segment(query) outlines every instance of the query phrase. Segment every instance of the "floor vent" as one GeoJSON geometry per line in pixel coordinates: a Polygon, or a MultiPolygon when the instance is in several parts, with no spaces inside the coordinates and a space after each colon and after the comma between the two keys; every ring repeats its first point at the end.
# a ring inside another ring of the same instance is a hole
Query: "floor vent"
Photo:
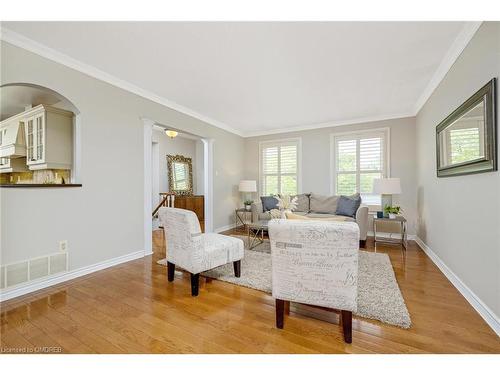
{"type": "Polygon", "coordinates": [[[65,253],[57,253],[10,264],[0,266],[1,289],[7,288],[27,282],[32,281],[60,273],[68,271],[68,253],[64,252],[65,253]]]}

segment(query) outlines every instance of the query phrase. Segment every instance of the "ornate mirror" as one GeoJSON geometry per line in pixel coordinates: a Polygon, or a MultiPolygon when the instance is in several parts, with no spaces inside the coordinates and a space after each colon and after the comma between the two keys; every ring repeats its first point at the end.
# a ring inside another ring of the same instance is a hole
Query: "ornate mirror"
{"type": "Polygon", "coordinates": [[[192,159],[181,155],[167,155],[167,161],[169,185],[169,191],[177,195],[193,195],[192,161],[192,159]]]}
{"type": "Polygon", "coordinates": [[[478,91],[437,126],[436,131],[437,163],[437,176],[441,177],[493,171],[497,170],[496,140],[495,85],[495,79],[493,79],[478,91]]]}

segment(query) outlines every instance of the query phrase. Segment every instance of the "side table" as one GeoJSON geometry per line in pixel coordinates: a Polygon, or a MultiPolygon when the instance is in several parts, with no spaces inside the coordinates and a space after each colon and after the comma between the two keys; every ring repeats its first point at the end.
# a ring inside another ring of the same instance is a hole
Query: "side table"
{"type": "Polygon", "coordinates": [[[248,210],[244,208],[239,208],[235,210],[235,229],[237,229],[239,225],[240,222],[245,229],[247,224],[247,223],[251,221],[251,210],[248,210]],[[250,220],[246,221],[245,222],[247,214],[250,214],[250,220]]]}
{"type": "Polygon", "coordinates": [[[379,218],[374,216],[373,222],[374,230],[374,239],[375,243],[380,242],[401,244],[405,251],[407,248],[407,233],[406,235],[407,227],[407,220],[402,216],[398,216],[392,219],[390,218],[379,218]],[[400,227],[401,240],[397,239],[384,237],[377,237],[377,224],[383,223],[381,222],[386,222],[399,223],[400,227]]]}

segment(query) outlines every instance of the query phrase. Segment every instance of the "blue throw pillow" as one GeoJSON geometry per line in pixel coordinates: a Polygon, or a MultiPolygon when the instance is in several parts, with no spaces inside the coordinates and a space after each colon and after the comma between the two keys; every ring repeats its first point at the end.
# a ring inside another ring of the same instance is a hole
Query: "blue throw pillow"
{"type": "Polygon", "coordinates": [[[358,195],[349,197],[341,195],[338,200],[337,205],[336,211],[336,215],[339,215],[351,217],[355,217],[357,211],[361,204],[361,197],[358,195]]]}
{"type": "Polygon", "coordinates": [[[275,209],[279,208],[277,206],[278,202],[277,198],[276,198],[272,196],[262,196],[261,199],[263,208],[263,212],[266,212],[272,210],[270,209],[275,209]]]}

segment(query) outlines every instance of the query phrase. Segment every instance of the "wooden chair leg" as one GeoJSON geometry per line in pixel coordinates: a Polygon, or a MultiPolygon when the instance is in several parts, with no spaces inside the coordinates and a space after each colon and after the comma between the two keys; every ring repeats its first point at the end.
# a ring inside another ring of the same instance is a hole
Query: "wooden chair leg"
{"type": "Polygon", "coordinates": [[[344,341],[347,343],[352,343],[352,312],[350,311],[342,310],[341,313],[341,318],[343,329],[344,341]]]}
{"type": "Polygon", "coordinates": [[[277,299],[275,300],[276,312],[276,327],[280,329],[283,329],[284,325],[284,311],[285,301],[283,300],[277,299]]]}
{"type": "Polygon", "coordinates": [[[233,262],[233,264],[235,277],[239,278],[241,275],[241,260],[240,260],[233,262]]]}
{"type": "Polygon", "coordinates": [[[171,282],[174,280],[175,266],[175,264],[168,262],[167,263],[167,267],[168,281],[171,282]]]}
{"type": "Polygon", "coordinates": [[[362,248],[366,248],[366,240],[360,240],[359,243],[359,247],[362,248]]]}
{"type": "Polygon", "coordinates": [[[290,313],[290,301],[285,301],[284,309],[284,313],[287,315],[291,314],[290,313]]]}
{"type": "Polygon", "coordinates": [[[199,274],[192,274],[191,272],[191,290],[192,296],[198,296],[199,290],[199,274]]]}

